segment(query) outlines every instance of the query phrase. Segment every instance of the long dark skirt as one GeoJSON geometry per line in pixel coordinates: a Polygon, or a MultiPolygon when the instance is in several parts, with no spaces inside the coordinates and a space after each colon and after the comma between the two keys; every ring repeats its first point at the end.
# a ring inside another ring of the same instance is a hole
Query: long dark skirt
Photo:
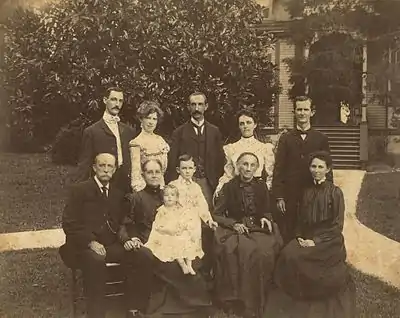
{"type": "Polygon", "coordinates": [[[160,262],[147,248],[147,253],[142,253],[147,256],[143,260],[143,264],[152,268],[154,274],[153,281],[147,283],[151,284],[151,293],[146,312],[146,317],[161,317],[165,316],[172,317],[194,317],[199,314],[202,317],[207,317],[204,313],[208,313],[211,308],[211,300],[208,292],[207,285],[205,281],[198,270],[201,265],[201,261],[197,259],[194,263],[193,266],[197,273],[195,276],[183,274],[181,269],[177,262],[160,262]]]}
{"type": "Polygon", "coordinates": [[[215,261],[215,295],[217,300],[221,303],[235,301],[240,301],[247,312],[252,312],[258,316],[262,314],[267,300],[267,296],[271,281],[276,255],[278,253],[280,246],[279,240],[273,234],[269,234],[258,232],[253,232],[248,235],[243,235],[237,234],[234,230],[223,228],[218,228],[215,233],[215,243],[214,247],[215,261]]]}
{"type": "Polygon", "coordinates": [[[332,240],[318,244],[313,247],[301,247],[296,239],[292,240],[282,251],[277,261],[276,267],[274,275],[275,283],[287,294],[295,299],[304,300],[317,300],[332,296],[345,285],[349,276],[347,266],[345,262],[346,258],[346,253],[343,236],[339,236],[332,240]]]}
{"type": "Polygon", "coordinates": [[[356,289],[353,280],[349,277],[347,282],[337,293],[322,300],[298,300],[291,297],[279,289],[276,289],[271,292],[268,301],[264,317],[283,318],[356,318],[356,289]]]}

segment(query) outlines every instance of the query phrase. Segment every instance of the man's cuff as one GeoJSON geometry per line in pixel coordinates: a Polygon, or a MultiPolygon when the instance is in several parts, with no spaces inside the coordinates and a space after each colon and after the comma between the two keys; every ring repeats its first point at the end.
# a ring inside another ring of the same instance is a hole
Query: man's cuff
{"type": "Polygon", "coordinates": [[[139,241],[142,245],[143,244],[141,240],[137,237],[133,237],[129,240],[135,241],[139,241]]]}

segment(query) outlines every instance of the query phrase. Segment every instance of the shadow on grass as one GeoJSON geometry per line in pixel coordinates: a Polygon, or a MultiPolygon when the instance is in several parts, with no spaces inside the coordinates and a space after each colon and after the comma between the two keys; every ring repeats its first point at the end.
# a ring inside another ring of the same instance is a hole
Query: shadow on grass
{"type": "MultiPolygon", "coordinates": [[[[42,250],[30,250],[0,253],[0,317],[14,318],[25,317],[46,318],[61,317],[71,317],[71,298],[69,286],[70,280],[69,271],[62,263],[59,257],[57,249],[46,249],[42,250]]],[[[357,287],[357,318],[397,318],[400,311],[400,290],[390,286],[376,278],[363,274],[352,267],[352,273],[357,287]]],[[[114,310],[108,314],[108,318],[123,318],[122,311],[114,310]]],[[[214,318],[230,318],[221,312],[217,312],[214,318]]],[[[267,317],[271,318],[280,318],[278,317],[267,317]]]]}
{"type": "Polygon", "coordinates": [[[356,213],[357,217],[361,223],[375,231],[389,238],[400,242],[400,172],[388,173],[366,174],[359,194],[356,213]]]}
{"type": "Polygon", "coordinates": [[[9,232],[15,232],[39,229],[48,229],[60,227],[61,216],[64,205],[65,189],[75,168],[70,166],[60,166],[52,164],[50,158],[43,154],[22,154],[0,153],[0,170],[2,173],[0,180],[0,220],[0,233],[9,232]]]}

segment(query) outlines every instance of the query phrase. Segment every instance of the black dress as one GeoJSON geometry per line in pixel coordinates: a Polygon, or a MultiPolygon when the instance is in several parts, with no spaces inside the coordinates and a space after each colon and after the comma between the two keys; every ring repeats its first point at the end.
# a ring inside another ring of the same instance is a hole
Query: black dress
{"type": "MultiPolygon", "coordinates": [[[[301,247],[296,238],[289,242],[282,251],[277,261],[274,276],[277,286],[286,294],[295,300],[306,302],[310,305],[314,302],[326,302],[326,310],[330,310],[331,316],[325,312],[322,317],[352,317],[354,309],[354,295],[349,289],[354,288],[346,263],[346,251],[342,232],[344,220],[344,200],[342,190],[329,181],[318,184],[314,184],[305,190],[301,204],[296,232],[296,237],[314,240],[315,246],[311,247],[301,247]]],[[[298,317],[302,317],[298,311],[298,317]]]]}
{"type": "Polygon", "coordinates": [[[276,257],[281,245],[281,239],[278,232],[271,233],[266,229],[260,228],[260,219],[264,217],[271,220],[269,205],[268,189],[263,181],[254,179],[249,183],[242,182],[238,176],[223,186],[215,207],[214,218],[220,226],[215,233],[215,244],[214,248],[215,258],[215,290],[217,300],[222,303],[231,302],[239,303],[246,314],[252,314],[261,318],[266,303],[276,257]],[[233,228],[234,223],[242,223],[250,228],[250,234],[238,234],[233,228]]]}

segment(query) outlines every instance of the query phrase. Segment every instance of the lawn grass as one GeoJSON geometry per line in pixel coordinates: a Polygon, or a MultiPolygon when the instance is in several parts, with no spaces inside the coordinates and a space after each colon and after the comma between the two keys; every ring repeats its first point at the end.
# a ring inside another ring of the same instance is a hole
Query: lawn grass
{"type": "Polygon", "coordinates": [[[0,153],[0,169],[1,173],[0,184],[0,233],[9,232],[15,232],[39,229],[49,229],[59,227],[64,202],[66,185],[69,181],[71,173],[75,167],[65,166],[59,166],[52,164],[49,157],[44,154],[22,154],[0,153]]]}
{"type": "MultiPolygon", "coordinates": [[[[71,317],[70,279],[69,271],[62,263],[56,249],[45,249],[41,250],[29,250],[0,253],[0,317],[8,318],[31,317],[40,318],[71,317]]],[[[399,317],[400,309],[400,290],[390,286],[375,278],[364,274],[352,268],[352,274],[356,282],[357,294],[357,318],[392,318],[399,317]]],[[[109,314],[107,318],[123,318],[123,312],[114,308],[109,314]]],[[[213,318],[235,318],[218,311],[213,318]]],[[[279,317],[264,317],[268,318],[281,318],[279,317]]]]}
{"type": "Polygon", "coordinates": [[[366,174],[362,184],[357,205],[357,216],[361,223],[362,223],[373,230],[394,240],[400,242],[400,172],[393,172],[387,173],[366,174]]]}

